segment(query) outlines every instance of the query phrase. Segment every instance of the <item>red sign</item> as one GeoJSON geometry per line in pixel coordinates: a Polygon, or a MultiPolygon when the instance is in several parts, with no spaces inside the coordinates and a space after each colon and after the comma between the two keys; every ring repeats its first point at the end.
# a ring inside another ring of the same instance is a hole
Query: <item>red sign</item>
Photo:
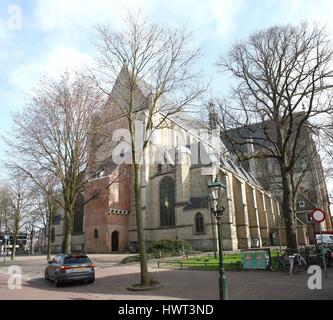
{"type": "Polygon", "coordinates": [[[317,208],[312,211],[311,216],[314,222],[319,223],[323,222],[324,221],[326,217],[326,213],[322,210],[317,208]]]}

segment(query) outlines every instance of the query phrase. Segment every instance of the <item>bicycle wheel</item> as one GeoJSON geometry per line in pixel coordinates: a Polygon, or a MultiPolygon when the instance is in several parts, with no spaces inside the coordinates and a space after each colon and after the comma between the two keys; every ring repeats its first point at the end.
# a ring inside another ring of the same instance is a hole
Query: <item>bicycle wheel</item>
{"type": "Polygon", "coordinates": [[[283,270],[285,273],[289,273],[290,271],[290,266],[291,266],[289,262],[285,262],[283,265],[283,270]]]}
{"type": "Polygon", "coordinates": [[[308,267],[306,263],[302,262],[301,263],[297,263],[294,267],[293,273],[295,274],[298,273],[305,273],[303,272],[307,271],[308,267]]]}
{"type": "Polygon", "coordinates": [[[322,256],[318,255],[314,258],[313,265],[316,265],[320,267],[320,268],[324,268],[324,264],[323,261],[322,256]]]}
{"type": "MultiPolygon", "coordinates": [[[[302,272],[301,265],[301,264],[295,261],[294,260],[292,274],[296,274],[302,272]]],[[[286,273],[290,273],[291,265],[289,262],[285,262],[284,267],[284,272],[286,273]]]]}

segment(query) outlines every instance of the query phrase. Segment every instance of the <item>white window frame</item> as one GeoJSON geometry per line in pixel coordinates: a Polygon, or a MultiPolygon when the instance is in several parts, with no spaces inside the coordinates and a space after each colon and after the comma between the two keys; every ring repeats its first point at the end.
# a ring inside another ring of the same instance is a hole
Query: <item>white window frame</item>
{"type": "Polygon", "coordinates": [[[305,208],[305,201],[298,201],[299,208],[305,208]],[[301,204],[302,204],[302,205],[301,206],[301,204]]]}

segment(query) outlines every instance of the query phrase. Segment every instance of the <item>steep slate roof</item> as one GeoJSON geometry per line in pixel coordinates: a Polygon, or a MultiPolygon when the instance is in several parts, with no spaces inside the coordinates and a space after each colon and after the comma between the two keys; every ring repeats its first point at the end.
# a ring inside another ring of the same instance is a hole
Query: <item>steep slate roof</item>
{"type": "MultiPolygon", "coordinates": [[[[263,188],[259,182],[255,179],[251,173],[247,173],[244,169],[239,167],[231,160],[222,160],[220,155],[216,149],[215,153],[213,148],[212,152],[207,152],[207,147],[201,140],[200,143],[204,150],[206,155],[211,161],[212,163],[217,161],[220,162],[220,165],[229,171],[234,173],[239,176],[244,180],[261,188],[263,188]]],[[[177,124],[189,131],[191,134],[191,130],[196,128],[195,127],[199,120],[192,116],[189,112],[183,110],[169,116],[169,118],[177,124]]],[[[137,83],[138,88],[145,98],[149,100],[149,97],[154,91],[152,87],[147,82],[140,78],[137,83]]],[[[174,102],[164,95],[162,95],[159,102],[162,107],[161,113],[163,114],[163,111],[167,112],[169,108],[176,106],[174,102]]],[[[125,65],[120,72],[126,72],[125,65]]],[[[197,138],[200,140],[200,137],[197,138]]]]}

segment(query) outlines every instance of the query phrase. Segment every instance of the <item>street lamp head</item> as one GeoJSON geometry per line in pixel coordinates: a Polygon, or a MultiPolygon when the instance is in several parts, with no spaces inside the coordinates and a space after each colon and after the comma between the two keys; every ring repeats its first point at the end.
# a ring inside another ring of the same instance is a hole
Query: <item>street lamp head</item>
{"type": "Polygon", "coordinates": [[[222,219],[221,221],[224,211],[225,213],[225,208],[226,207],[222,206],[220,207],[216,210],[213,211],[213,214],[217,220],[217,223],[221,223],[222,219]]]}
{"type": "Polygon", "coordinates": [[[220,197],[221,197],[221,193],[223,189],[225,190],[226,188],[224,184],[219,180],[218,176],[216,176],[215,181],[208,183],[208,186],[211,192],[214,203],[215,202],[219,201],[220,197]]]}

